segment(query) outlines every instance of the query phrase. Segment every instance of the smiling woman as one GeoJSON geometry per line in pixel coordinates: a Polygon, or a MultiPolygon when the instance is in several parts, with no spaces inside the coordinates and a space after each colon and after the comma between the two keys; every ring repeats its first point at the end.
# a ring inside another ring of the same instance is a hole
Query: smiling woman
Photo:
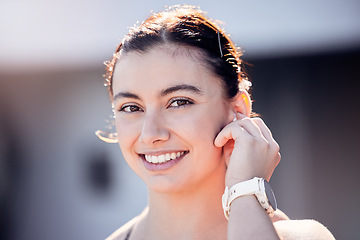
{"type": "Polygon", "coordinates": [[[279,147],[264,122],[259,118],[250,118],[252,113],[251,102],[248,92],[250,85],[242,66],[241,54],[227,35],[198,9],[190,6],[177,6],[151,16],[139,26],[132,28],[119,45],[111,60],[107,64],[107,72],[106,79],[114,108],[116,133],[108,137],[98,134],[102,139],[112,142],[118,142],[125,160],[131,168],[147,184],[149,195],[149,204],[142,214],[114,232],[108,239],[264,239],[313,239],[333,239],[331,233],[322,225],[314,221],[290,221],[286,215],[276,208],[276,202],[268,182],[280,159],[279,147]]]}
{"type": "Polygon", "coordinates": [[[155,189],[162,192],[177,191],[184,191],[190,186],[195,187],[198,181],[208,180],[213,173],[224,174],[225,170],[225,165],[221,158],[221,148],[215,147],[213,143],[218,132],[234,117],[223,98],[220,81],[194,59],[182,54],[172,55],[173,49],[180,51],[179,47],[163,45],[149,49],[145,54],[131,53],[119,59],[116,65],[113,78],[115,121],[116,128],[118,133],[117,137],[124,156],[131,168],[143,179],[150,189],[155,189]],[[169,161],[159,164],[158,160],[166,156],[169,161]]]}

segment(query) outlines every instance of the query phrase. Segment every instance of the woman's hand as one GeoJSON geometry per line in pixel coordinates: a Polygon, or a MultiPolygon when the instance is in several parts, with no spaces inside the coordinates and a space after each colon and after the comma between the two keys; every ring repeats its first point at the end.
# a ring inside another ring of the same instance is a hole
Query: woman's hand
{"type": "Polygon", "coordinates": [[[215,145],[218,147],[223,147],[226,158],[227,170],[225,181],[226,186],[230,187],[235,184],[256,177],[261,177],[269,181],[274,170],[280,160],[279,146],[273,138],[269,129],[265,124],[261,118],[250,118],[237,112],[236,116],[236,120],[230,123],[222,129],[215,139],[215,145]]]}

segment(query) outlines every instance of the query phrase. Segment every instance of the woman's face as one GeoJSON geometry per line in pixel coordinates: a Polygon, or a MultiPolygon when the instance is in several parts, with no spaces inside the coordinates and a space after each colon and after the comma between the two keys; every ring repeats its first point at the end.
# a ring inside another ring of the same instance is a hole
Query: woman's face
{"type": "Polygon", "coordinates": [[[190,187],[196,187],[200,184],[225,174],[225,164],[222,154],[222,149],[215,147],[214,142],[215,137],[224,126],[232,120],[233,112],[227,107],[228,101],[224,99],[220,80],[199,63],[199,58],[189,51],[175,53],[170,47],[156,47],[145,53],[130,52],[117,62],[113,78],[115,121],[118,141],[124,157],[131,168],[143,179],[150,189],[163,192],[180,191],[190,187]]]}

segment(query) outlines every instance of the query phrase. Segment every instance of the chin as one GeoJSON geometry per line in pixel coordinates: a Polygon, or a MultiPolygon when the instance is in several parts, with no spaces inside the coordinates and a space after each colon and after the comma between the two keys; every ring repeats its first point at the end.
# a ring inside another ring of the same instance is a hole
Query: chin
{"type": "Polygon", "coordinates": [[[143,179],[148,188],[149,191],[160,193],[179,193],[185,190],[191,186],[190,182],[187,184],[183,182],[180,182],[173,177],[167,176],[161,176],[157,175],[159,176],[152,176],[146,179],[143,179]]]}

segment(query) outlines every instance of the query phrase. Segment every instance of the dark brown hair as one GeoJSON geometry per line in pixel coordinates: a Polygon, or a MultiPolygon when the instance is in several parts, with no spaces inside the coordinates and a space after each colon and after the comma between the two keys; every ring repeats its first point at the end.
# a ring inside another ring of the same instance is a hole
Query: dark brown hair
{"type": "Polygon", "coordinates": [[[113,97],[112,82],[114,70],[116,62],[123,54],[135,51],[140,53],[144,53],[152,47],[159,45],[170,44],[193,47],[200,50],[203,56],[204,63],[209,69],[223,80],[224,92],[227,98],[231,99],[236,95],[239,90],[247,90],[251,85],[247,78],[241,58],[242,54],[236,47],[232,41],[218,25],[213,21],[206,17],[205,13],[195,7],[187,5],[169,7],[164,11],[154,14],[147,19],[138,26],[131,28],[129,32],[118,46],[111,59],[105,62],[106,68],[106,74],[104,75],[111,99],[113,97]]]}

